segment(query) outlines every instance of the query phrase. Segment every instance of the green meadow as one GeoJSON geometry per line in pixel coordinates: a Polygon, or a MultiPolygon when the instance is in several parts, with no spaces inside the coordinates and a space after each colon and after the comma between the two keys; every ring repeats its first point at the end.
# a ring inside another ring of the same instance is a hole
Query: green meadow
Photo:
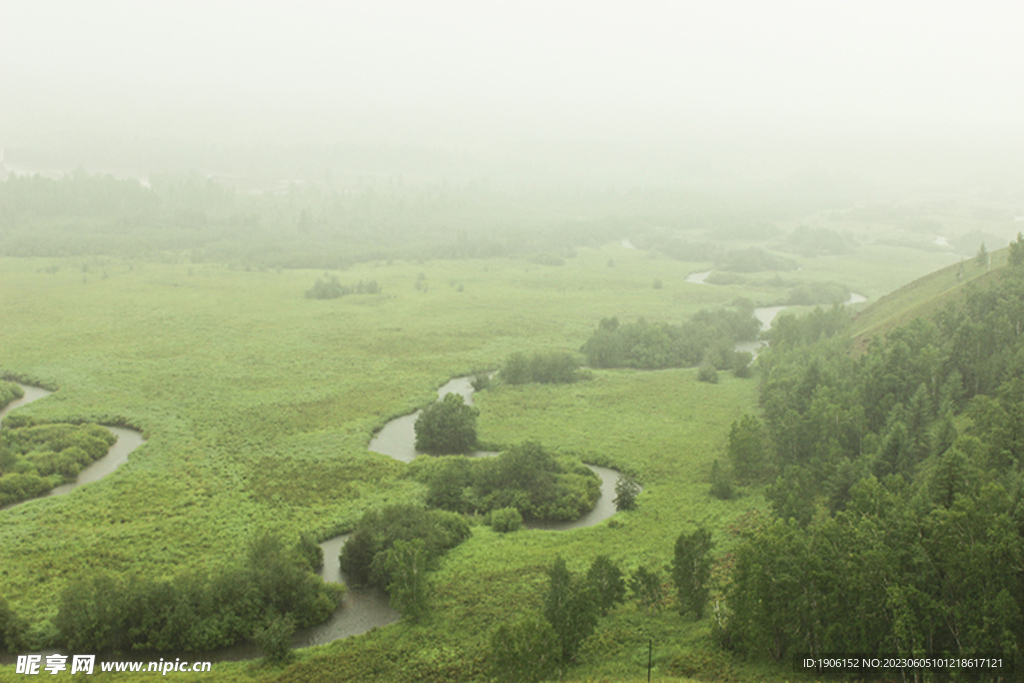
{"type": "MultiPolygon", "coordinates": [[[[251,537],[263,529],[327,538],[352,529],[364,511],[391,503],[422,500],[425,490],[399,461],[366,450],[372,434],[389,420],[434,401],[436,388],[451,377],[498,366],[513,352],[577,350],[604,316],[680,323],[702,308],[720,307],[743,295],[762,305],[779,301],[786,290],[758,282],[718,286],[686,283],[687,274],[712,267],[612,246],[580,249],[560,267],[507,258],[370,262],[332,273],[344,286],[374,279],[383,291],[318,301],[303,296],[324,271],[234,268],[211,263],[132,261],[104,257],[0,259],[0,376],[57,390],[22,411],[43,420],[115,423],[137,427],[148,439],[116,473],[62,497],[32,500],[0,513],[0,593],[28,623],[32,648],[53,643],[59,593],[72,579],[95,570],[163,577],[238,561],[251,537]]],[[[708,496],[712,461],[723,460],[731,422],[757,410],[757,378],[739,379],[722,372],[719,384],[700,383],[696,368],[653,371],[595,370],[591,379],[568,385],[498,385],[476,395],[480,441],[495,446],[529,440],[634,475],[644,488],[636,508],[590,528],[565,532],[526,530],[501,535],[478,523],[470,539],[447,554],[436,574],[433,613],[421,624],[402,623],[299,653],[290,667],[276,668],[257,661],[215,664],[208,680],[486,680],[489,637],[499,624],[540,609],[548,566],[561,554],[573,571],[584,571],[594,557],[605,553],[629,572],[641,564],[661,570],[667,589],[673,544],[679,533],[702,524],[713,530],[720,567],[765,503],[759,492],[749,490],[726,502],[708,496]]],[[[655,678],[790,678],[791,672],[736,661],[711,643],[712,618],[686,622],[671,605],[651,615],[628,600],[602,620],[567,677],[580,680],[639,680],[646,676],[648,642],[654,642],[655,678]]],[[[879,245],[846,257],[800,258],[802,270],[784,275],[794,280],[837,280],[872,298],[950,261],[948,254],[917,252],[896,276],[890,266],[909,250],[879,245]]],[[[14,680],[13,666],[2,668],[0,680],[14,680]]],[[[724,580],[718,571],[712,598],[724,580]]]]}

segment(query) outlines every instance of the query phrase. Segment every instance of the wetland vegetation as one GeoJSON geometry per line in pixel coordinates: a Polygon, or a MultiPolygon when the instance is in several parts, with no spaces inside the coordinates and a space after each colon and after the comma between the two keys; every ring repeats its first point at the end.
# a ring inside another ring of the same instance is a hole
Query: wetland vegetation
{"type": "MultiPolygon", "coordinates": [[[[131,424],[149,439],[115,473],[63,496],[28,501],[0,513],[0,625],[9,651],[74,646],[197,650],[253,637],[281,667],[243,661],[216,665],[210,680],[490,680],[499,661],[527,679],[558,675],[568,680],[643,678],[652,641],[654,672],[662,678],[789,680],[792,652],[847,646],[952,652],[953,636],[1004,652],[1020,649],[1019,514],[1017,282],[997,239],[1013,227],[920,203],[893,214],[725,204],[695,195],[489,196],[478,188],[369,188],[344,194],[309,186],[267,196],[235,193],[199,176],[153,177],[151,187],[78,172],[64,179],[13,178],[0,185],[1,376],[61,390],[8,416],[0,438],[66,423],[131,424]],[[317,583],[308,545],[354,531],[344,550],[350,580],[384,587],[407,618],[390,626],[284,657],[279,647],[291,630],[326,617],[338,602],[339,590],[317,583]],[[475,398],[473,443],[437,447],[439,454],[484,447],[505,452],[500,457],[425,456],[408,463],[366,449],[373,435],[393,418],[435,405],[436,388],[453,376],[490,377],[479,368],[502,368],[475,398]],[[558,533],[519,521],[574,518],[594,504],[596,482],[583,463],[613,467],[623,474],[622,511],[597,525],[558,533]],[[756,306],[787,305],[747,379],[719,372],[716,383],[699,381],[702,370],[734,368],[735,342],[757,336],[756,306]],[[985,263],[933,243],[938,230],[953,243],[976,230],[995,231],[985,263]],[[373,296],[304,297],[317,282],[374,283],[373,296]],[[852,291],[879,302],[861,313],[801,306],[852,291]],[[954,578],[1004,567],[971,594],[957,593],[954,578]],[[842,622],[852,590],[864,598],[860,632],[842,622]],[[710,270],[724,284],[694,284],[687,275],[710,270]],[[855,558],[878,557],[873,574],[855,558]]],[[[45,479],[62,473],[26,433],[3,461],[45,479]]]]}

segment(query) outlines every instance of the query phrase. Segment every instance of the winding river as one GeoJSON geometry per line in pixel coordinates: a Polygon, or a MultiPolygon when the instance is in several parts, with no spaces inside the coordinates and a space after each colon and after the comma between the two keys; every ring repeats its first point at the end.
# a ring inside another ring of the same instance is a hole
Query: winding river
{"type": "MultiPolygon", "coordinates": [[[[375,588],[358,588],[350,586],[342,603],[327,621],[315,626],[299,630],[293,635],[292,646],[298,648],[325,644],[338,639],[360,634],[398,621],[401,614],[392,608],[385,593],[375,588]]],[[[108,453],[81,472],[76,482],[63,485],[52,490],[49,495],[61,495],[103,477],[125,462],[132,451],[144,442],[140,433],[135,430],[106,426],[119,437],[108,453]]],[[[391,420],[370,441],[369,450],[409,463],[416,457],[414,425],[420,411],[391,420]]],[[[591,511],[579,519],[569,522],[532,523],[529,528],[560,531],[595,525],[616,512],[613,500],[618,473],[610,468],[588,465],[601,479],[601,496],[591,511]]],[[[339,556],[342,547],[349,537],[348,533],[320,543],[324,556],[324,565],[320,575],[327,582],[347,583],[340,569],[339,556]]],[[[242,644],[203,654],[208,661],[230,661],[256,658],[261,655],[252,644],[242,644]]],[[[437,390],[439,400],[449,393],[458,393],[471,405],[473,390],[470,377],[459,377],[451,380],[437,390]]],[[[10,403],[0,413],[0,419],[10,411],[53,393],[37,387],[20,385],[25,392],[24,397],[10,403]]],[[[478,451],[473,454],[482,457],[495,456],[496,452],[478,451]]]]}
{"type": "MultiPolygon", "coordinates": [[[[385,626],[398,620],[401,615],[390,607],[388,596],[377,589],[355,588],[350,586],[343,603],[325,623],[296,632],[292,647],[306,647],[325,644],[337,639],[360,634],[373,628],[385,626]]],[[[367,449],[408,463],[420,454],[415,448],[415,422],[421,410],[388,422],[370,441],[367,449]]],[[[587,465],[601,480],[601,495],[593,509],[581,518],[568,522],[542,522],[529,524],[529,528],[560,531],[591,526],[608,518],[616,512],[614,504],[614,489],[619,473],[609,468],[587,465]]],[[[324,552],[324,567],[321,574],[325,581],[345,582],[339,563],[339,554],[349,534],[332,538],[320,544],[324,552]]],[[[473,390],[470,377],[457,377],[437,389],[439,400],[449,393],[458,393],[468,404],[472,405],[473,390]]],[[[226,658],[242,659],[259,656],[250,646],[239,646],[224,652],[226,658]]],[[[496,456],[497,452],[477,451],[472,454],[479,457],[496,456]]]]}

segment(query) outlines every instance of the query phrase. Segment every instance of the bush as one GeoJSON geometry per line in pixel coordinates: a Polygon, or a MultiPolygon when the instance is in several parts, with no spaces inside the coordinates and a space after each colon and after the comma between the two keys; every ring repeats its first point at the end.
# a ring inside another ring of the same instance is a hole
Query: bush
{"type": "Polygon", "coordinates": [[[624,511],[631,510],[636,508],[636,500],[641,490],[640,486],[632,477],[619,476],[615,487],[616,497],[614,501],[617,511],[624,511]]]}
{"type": "Polygon", "coordinates": [[[24,396],[24,392],[21,387],[14,383],[0,380],[0,408],[2,408],[12,401],[24,396]]]}
{"type": "Polygon", "coordinates": [[[724,468],[720,467],[718,460],[714,460],[712,464],[710,479],[711,485],[710,494],[716,498],[722,500],[727,500],[733,498],[734,494],[731,480],[724,468]]]}
{"type": "Polygon", "coordinates": [[[717,371],[712,364],[705,364],[707,365],[702,365],[698,371],[697,377],[698,381],[709,383],[718,383],[719,380],[717,371]]]}
{"type": "Polygon", "coordinates": [[[292,657],[291,638],[295,630],[295,622],[289,617],[284,617],[279,614],[268,619],[265,623],[254,630],[252,637],[252,642],[268,661],[276,664],[286,662],[292,657]]]}
{"type": "Polygon", "coordinates": [[[557,642],[557,637],[550,623],[538,615],[509,624],[503,622],[491,638],[491,676],[504,683],[536,683],[549,677],[555,670],[561,655],[557,642]]]}
{"type": "Polygon", "coordinates": [[[578,370],[580,363],[573,354],[561,351],[536,353],[528,359],[521,351],[510,355],[500,372],[502,380],[509,384],[522,384],[530,382],[545,383],[572,383],[579,379],[578,370]]]}
{"type": "Polygon", "coordinates": [[[494,510],[490,513],[491,526],[494,530],[503,533],[516,531],[521,528],[523,519],[518,509],[514,507],[507,507],[494,510]]]}
{"type": "Polygon", "coordinates": [[[424,410],[416,421],[414,427],[416,438],[416,449],[424,452],[454,454],[470,452],[476,445],[476,419],[479,412],[476,408],[466,405],[462,395],[449,392],[443,399],[432,404],[424,410]]]}
{"type": "Polygon", "coordinates": [[[460,513],[488,513],[508,507],[516,508],[523,519],[558,520],[576,519],[593,507],[600,495],[600,480],[589,468],[568,456],[556,457],[545,451],[539,444],[527,442],[512,447],[495,458],[448,457],[441,459],[420,459],[413,463],[413,476],[428,487],[426,499],[428,505],[460,513]]]}
{"type": "Polygon", "coordinates": [[[379,511],[371,510],[364,514],[351,538],[343,547],[340,556],[341,569],[353,585],[372,585],[386,590],[392,581],[387,562],[387,554],[397,541],[423,540],[428,565],[432,563],[446,551],[468,538],[471,532],[468,524],[460,515],[442,510],[430,510],[412,505],[392,505],[379,511]]]}

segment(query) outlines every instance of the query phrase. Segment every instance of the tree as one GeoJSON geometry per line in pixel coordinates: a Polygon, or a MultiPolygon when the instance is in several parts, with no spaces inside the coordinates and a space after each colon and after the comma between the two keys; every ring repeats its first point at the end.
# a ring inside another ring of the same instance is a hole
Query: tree
{"type": "Polygon", "coordinates": [[[987,266],[989,262],[989,258],[984,242],[982,242],[977,253],[976,258],[976,263],[981,267],[987,266]]]}
{"type": "Polygon", "coordinates": [[[520,352],[515,352],[509,356],[500,372],[501,379],[508,384],[521,384],[526,383],[530,380],[529,361],[524,353],[520,352]]]}
{"type": "Polygon", "coordinates": [[[696,619],[701,619],[709,594],[708,581],[710,577],[711,561],[709,554],[714,545],[711,539],[711,533],[703,526],[691,533],[682,532],[675,543],[675,554],[672,567],[673,578],[677,591],[681,613],[692,613],[696,619]]]}
{"type": "Polygon", "coordinates": [[[593,591],[585,581],[581,581],[572,575],[567,568],[564,559],[559,556],[549,571],[549,585],[544,604],[544,616],[551,625],[560,647],[562,661],[568,663],[574,659],[583,641],[592,634],[596,627],[599,609],[595,600],[593,591]]]}
{"type": "Polygon", "coordinates": [[[1011,267],[1018,267],[1024,265],[1024,234],[1018,233],[1016,241],[1009,242],[1008,265],[1011,267]]]}
{"type": "Polygon", "coordinates": [[[617,480],[615,488],[616,495],[614,502],[618,511],[622,511],[631,510],[636,508],[636,499],[641,491],[640,485],[631,477],[620,475],[617,480]]]}
{"type": "Polygon", "coordinates": [[[493,510],[490,515],[492,528],[496,531],[503,533],[516,531],[521,528],[523,519],[518,509],[514,507],[506,507],[493,510]]]}
{"type": "Polygon", "coordinates": [[[586,578],[594,593],[596,602],[604,616],[615,604],[623,601],[626,589],[622,573],[618,566],[604,554],[595,558],[588,571],[586,578]]]}
{"type": "Polygon", "coordinates": [[[734,473],[739,483],[753,483],[761,479],[765,472],[765,455],[766,451],[764,430],[759,420],[752,415],[746,414],[740,420],[732,422],[727,449],[728,457],[734,473]]]}
{"type": "Polygon", "coordinates": [[[555,669],[561,657],[557,637],[550,623],[537,615],[509,624],[502,624],[491,638],[491,648],[492,675],[500,681],[510,683],[535,683],[549,676],[555,669]]]}
{"type": "Polygon", "coordinates": [[[665,597],[661,578],[656,571],[647,569],[645,565],[641,565],[635,571],[629,581],[629,587],[639,605],[651,613],[657,612],[661,607],[665,597]]]}
{"type": "Polygon", "coordinates": [[[385,564],[391,579],[388,590],[392,606],[413,622],[417,622],[427,615],[429,607],[430,586],[427,575],[429,558],[424,541],[420,539],[410,541],[396,540],[385,556],[385,564]]]}
{"type": "Polygon", "coordinates": [[[266,622],[254,630],[252,637],[252,641],[269,662],[276,664],[288,661],[292,657],[291,644],[291,638],[295,630],[295,621],[290,617],[276,615],[268,618],[266,622]]]}
{"type": "Polygon", "coordinates": [[[720,465],[717,459],[713,461],[710,478],[711,486],[710,492],[712,496],[721,500],[726,500],[730,499],[734,496],[734,492],[731,480],[728,473],[720,465]]]}
{"type": "Polygon", "coordinates": [[[441,400],[424,409],[415,423],[416,445],[417,450],[435,453],[463,453],[471,451],[476,445],[476,419],[479,413],[476,408],[466,405],[462,395],[449,393],[441,400]]]}

